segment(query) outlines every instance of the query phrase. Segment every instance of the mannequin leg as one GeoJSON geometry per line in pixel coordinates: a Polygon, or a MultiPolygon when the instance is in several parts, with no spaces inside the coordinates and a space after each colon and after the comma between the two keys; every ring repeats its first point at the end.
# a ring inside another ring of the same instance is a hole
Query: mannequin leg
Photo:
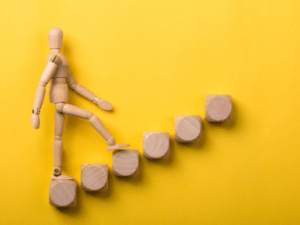
{"type": "Polygon", "coordinates": [[[56,105],[56,110],[64,114],[75,116],[85,119],[88,119],[90,123],[97,131],[108,143],[110,145],[114,145],[114,139],[104,125],[97,116],[92,113],[88,111],[72,105],[70,104],[59,103],[57,104],[56,105]]]}
{"type": "Polygon", "coordinates": [[[49,201],[52,206],[59,207],[66,207],[75,206],[77,201],[76,190],[77,185],[76,184],[76,180],[66,175],[61,175],[62,169],[61,170],[62,160],[62,155],[63,145],[62,138],[64,122],[64,114],[57,111],[55,113],[55,133],[53,145],[54,161],[54,175],[52,175],[49,190],[49,201]]]}
{"type": "Polygon", "coordinates": [[[61,175],[61,171],[62,171],[61,167],[62,161],[62,155],[63,145],[62,138],[64,122],[64,114],[61,113],[57,111],[55,113],[55,134],[53,144],[54,163],[54,175],[57,176],[61,175]]]}
{"type": "Polygon", "coordinates": [[[106,141],[108,145],[107,150],[113,150],[123,148],[129,146],[129,144],[120,144],[122,143],[116,144],[114,138],[109,132],[104,125],[97,116],[90,112],[70,104],[61,103],[57,103],[55,106],[56,110],[61,113],[69,115],[76,116],[81,118],[88,119],[90,123],[97,131],[106,141]]]}

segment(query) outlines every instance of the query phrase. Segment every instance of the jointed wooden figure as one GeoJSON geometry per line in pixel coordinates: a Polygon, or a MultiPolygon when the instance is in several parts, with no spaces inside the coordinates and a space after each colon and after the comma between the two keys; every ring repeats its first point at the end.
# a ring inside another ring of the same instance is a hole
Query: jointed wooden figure
{"type": "Polygon", "coordinates": [[[31,123],[35,130],[39,128],[40,121],[39,117],[40,111],[45,95],[45,87],[51,79],[50,94],[49,92],[50,102],[55,104],[55,133],[53,145],[54,157],[54,175],[57,176],[61,175],[61,158],[63,146],[62,138],[64,121],[64,114],[80,117],[89,120],[90,124],[98,131],[107,142],[107,150],[111,150],[118,149],[129,146],[128,144],[116,144],[114,138],[95,114],[67,103],[68,99],[68,86],[79,94],[98,105],[101,108],[105,110],[112,110],[112,105],[108,102],[101,99],[87,89],[76,82],[69,70],[68,62],[64,55],[60,52],[61,50],[63,38],[63,31],[59,28],[52,28],[48,34],[49,48],[50,46],[51,52],[47,58],[47,64],[41,77],[36,93],[32,113],[31,123]]]}

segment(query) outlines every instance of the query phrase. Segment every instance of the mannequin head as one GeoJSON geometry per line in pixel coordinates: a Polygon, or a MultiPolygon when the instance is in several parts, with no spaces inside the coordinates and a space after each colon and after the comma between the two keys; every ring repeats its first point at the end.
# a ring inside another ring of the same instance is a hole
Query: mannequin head
{"type": "Polygon", "coordinates": [[[49,46],[51,50],[54,49],[60,50],[62,47],[63,35],[63,31],[59,28],[55,27],[51,29],[50,30],[48,34],[48,38],[49,46]]]}

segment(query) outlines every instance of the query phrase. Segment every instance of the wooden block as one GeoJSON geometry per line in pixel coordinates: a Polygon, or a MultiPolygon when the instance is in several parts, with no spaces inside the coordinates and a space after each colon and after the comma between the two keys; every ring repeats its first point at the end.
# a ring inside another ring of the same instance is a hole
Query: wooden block
{"type": "Polygon", "coordinates": [[[126,150],[116,150],[113,152],[112,171],[114,175],[119,176],[131,176],[137,173],[138,172],[139,164],[139,154],[137,149],[130,149],[126,150]]]}
{"type": "Polygon", "coordinates": [[[82,164],[81,169],[81,188],[86,191],[101,191],[107,189],[108,185],[108,168],[107,164],[82,164]]]}
{"type": "Polygon", "coordinates": [[[169,133],[167,132],[144,132],[143,135],[143,155],[145,158],[152,159],[159,159],[167,157],[169,155],[170,145],[170,140],[169,133]]]}
{"type": "Polygon", "coordinates": [[[197,140],[200,139],[202,130],[202,120],[200,116],[196,115],[178,115],[176,116],[175,117],[175,140],[179,142],[192,142],[197,140]]]}
{"type": "Polygon", "coordinates": [[[224,122],[230,120],[232,111],[232,99],[230,95],[207,95],[206,98],[205,120],[209,122],[224,122]]]}
{"type": "Polygon", "coordinates": [[[52,179],[50,183],[49,194],[49,201],[52,206],[59,207],[68,207],[75,206],[76,204],[76,181],[73,179],[54,179],[56,178],[52,179]]]}

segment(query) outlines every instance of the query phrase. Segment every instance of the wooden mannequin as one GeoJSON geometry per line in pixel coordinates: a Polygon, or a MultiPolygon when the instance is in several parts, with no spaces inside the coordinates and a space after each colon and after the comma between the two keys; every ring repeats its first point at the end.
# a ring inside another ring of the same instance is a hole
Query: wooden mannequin
{"type": "Polygon", "coordinates": [[[55,133],[53,145],[54,157],[54,176],[61,176],[61,158],[63,146],[62,139],[64,119],[64,114],[80,117],[89,120],[90,123],[102,136],[106,140],[108,145],[107,150],[114,150],[129,146],[128,144],[116,144],[114,138],[95,114],[67,103],[68,99],[68,83],[70,88],[79,94],[98,105],[101,108],[105,110],[111,110],[112,106],[111,103],[101,99],[87,89],[76,82],[69,70],[69,65],[67,60],[64,55],[60,51],[62,46],[63,36],[63,31],[59,28],[52,28],[48,34],[49,45],[51,52],[47,58],[47,64],[41,77],[36,93],[32,113],[31,123],[34,128],[38,130],[40,122],[39,115],[45,94],[45,87],[51,79],[50,94],[49,92],[50,102],[55,104],[55,133]]]}

